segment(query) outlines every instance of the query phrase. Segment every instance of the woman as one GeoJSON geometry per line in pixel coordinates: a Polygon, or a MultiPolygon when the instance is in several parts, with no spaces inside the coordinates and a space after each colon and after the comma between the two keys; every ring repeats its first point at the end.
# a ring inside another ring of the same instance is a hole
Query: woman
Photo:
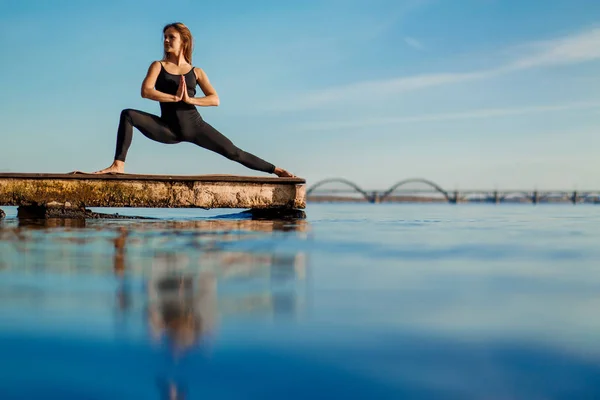
{"type": "Polygon", "coordinates": [[[195,106],[219,106],[219,98],[204,71],[191,65],[193,45],[193,38],[188,28],[183,23],[172,23],[163,27],[164,41],[164,55],[162,60],[153,62],[150,66],[141,88],[142,97],[160,102],[161,117],[141,111],[129,109],[122,110],[119,124],[114,162],[108,168],[95,172],[96,174],[115,173],[123,173],[126,156],[132,140],[134,126],[150,139],[167,144],[190,142],[220,154],[251,169],[275,174],[281,177],[294,177],[289,172],[238,148],[227,138],[203,120],[195,106]],[[194,97],[196,93],[196,84],[198,84],[205,96],[201,97],[194,97]]]}

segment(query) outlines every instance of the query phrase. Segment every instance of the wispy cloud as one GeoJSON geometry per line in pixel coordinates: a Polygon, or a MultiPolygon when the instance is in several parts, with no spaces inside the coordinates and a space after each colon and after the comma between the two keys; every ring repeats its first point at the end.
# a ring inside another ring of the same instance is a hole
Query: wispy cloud
{"type": "Polygon", "coordinates": [[[414,38],[410,37],[406,36],[408,37],[404,37],[404,41],[408,46],[418,50],[422,50],[425,48],[424,47],[421,42],[414,38]]]}
{"type": "Polygon", "coordinates": [[[457,73],[440,73],[405,76],[383,80],[362,81],[349,84],[305,93],[293,101],[283,105],[275,106],[279,110],[296,110],[316,108],[328,104],[340,102],[346,99],[359,98],[366,93],[371,97],[377,98],[429,87],[479,80],[488,79],[505,74],[528,69],[580,63],[600,59],[600,28],[586,31],[578,34],[547,41],[528,43],[518,47],[527,50],[527,54],[497,67],[457,73]]]}
{"type": "Polygon", "coordinates": [[[503,68],[504,72],[540,67],[579,63],[599,59],[600,57],[600,28],[596,28],[579,34],[548,41],[534,42],[523,47],[526,51],[528,48],[531,54],[520,58],[510,63],[503,68]]]}
{"type": "Polygon", "coordinates": [[[554,105],[541,105],[525,107],[511,108],[494,108],[448,113],[425,114],[413,116],[407,116],[376,118],[367,118],[351,120],[330,121],[304,125],[297,127],[301,130],[308,131],[319,131],[350,128],[362,128],[366,127],[392,125],[403,123],[413,123],[471,119],[480,119],[509,116],[524,115],[540,113],[574,110],[593,109],[600,109],[600,102],[578,102],[573,103],[554,105]]]}

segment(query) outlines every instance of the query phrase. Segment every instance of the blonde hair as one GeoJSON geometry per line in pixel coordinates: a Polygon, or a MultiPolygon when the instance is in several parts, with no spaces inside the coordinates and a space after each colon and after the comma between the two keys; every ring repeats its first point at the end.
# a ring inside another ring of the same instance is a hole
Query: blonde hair
{"type": "MultiPolygon", "coordinates": [[[[187,26],[180,22],[176,22],[165,25],[163,29],[163,35],[167,29],[172,28],[176,30],[180,34],[183,44],[183,54],[185,59],[188,63],[192,64],[193,41],[193,37],[190,31],[187,26]]],[[[163,60],[167,60],[167,53],[166,50],[163,54],[163,60]]]]}

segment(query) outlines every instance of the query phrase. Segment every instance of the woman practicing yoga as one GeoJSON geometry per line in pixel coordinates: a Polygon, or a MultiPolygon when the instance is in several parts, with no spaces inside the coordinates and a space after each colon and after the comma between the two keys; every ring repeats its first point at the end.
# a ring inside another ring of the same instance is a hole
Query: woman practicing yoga
{"type": "Polygon", "coordinates": [[[203,69],[192,66],[193,38],[188,28],[183,23],[172,23],[163,27],[164,41],[164,55],[162,60],[153,62],[150,66],[141,88],[142,97],[160,102],[161,117],[141,111],[129,109],[122,110],[118,129],[114,162],[108,168],[95,172],[96,174],[113,173],[123,173],[126,156],[132,141],[134,127],[150,139],[167,144],[190,142],[220,154],[251,169],[275,174],[281,177],[294,177],[289,172],[238,148],[227,138],[203,120],[195,106],[219,106],[219,98],[203,69]],[[195,97],[197,83],[205,96],[195,97]]]}

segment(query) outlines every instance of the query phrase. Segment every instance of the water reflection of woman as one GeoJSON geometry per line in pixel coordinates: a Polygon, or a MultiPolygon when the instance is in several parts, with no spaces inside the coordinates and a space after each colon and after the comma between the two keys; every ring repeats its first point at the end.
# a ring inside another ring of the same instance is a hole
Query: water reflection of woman
{"type": "Polygon", "coordinates": [[[148,286],[149,303],[148,314],[151,335],[156,341],[166,338],[174,351],[180,353],[195,346],[204,338],[208,338],[215,328],[216,302],[216,280],[213,274],[208,272],[202,272],[199,276],[195,277],[191,275],[175,274],[161,274],[150,278],[148,286]]]}

